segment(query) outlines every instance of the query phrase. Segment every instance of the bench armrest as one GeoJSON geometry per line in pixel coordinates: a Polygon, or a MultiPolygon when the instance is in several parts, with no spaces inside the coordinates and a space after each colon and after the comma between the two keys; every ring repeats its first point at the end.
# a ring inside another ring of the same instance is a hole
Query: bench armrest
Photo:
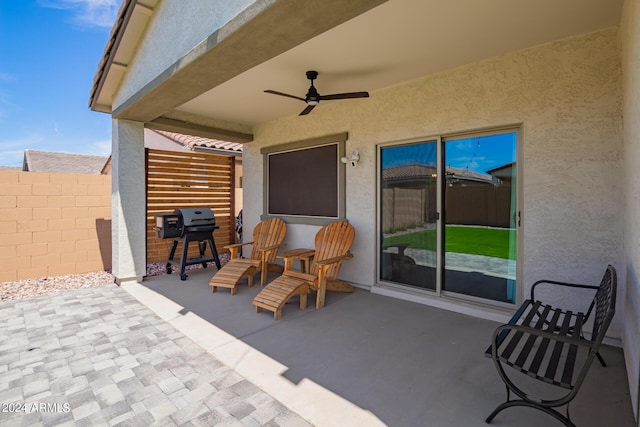
{"type": "Polygon", "coordinates": [[[590,348],[594,347],[595,343],[591,341],[573,336],[568,336],[560,335],[556,333],[544,330],[536,329],[528,326],[511,324],[503,324],[494,331],[492,340],[492,344],[485,353],[486,358],[487,357],[497,358],[497,350],[505,339],[509,332],[516,331],[536,336],[543,338],[547,338],[551,341],[560,341],[571,345],[575,345],[590,348]]]}
{"type": "Polygon", "coordinates": [[[543,284],[549,284],[553,285],[569,287],[581,289],[591,289],[596,290],[600,287],[596,286],[572,283],[549,280],[539,280],[534,283],[531,288],[531,300],[536,302],[535,293],[535,289],[538,285],[543,284]]]}

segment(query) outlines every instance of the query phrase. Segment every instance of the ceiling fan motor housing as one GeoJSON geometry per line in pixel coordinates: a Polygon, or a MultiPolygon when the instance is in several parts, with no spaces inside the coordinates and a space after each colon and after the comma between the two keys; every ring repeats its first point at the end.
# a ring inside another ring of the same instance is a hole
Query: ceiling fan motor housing
{"type": "Polygon", "coordinates": [[[320,96],[315,87],[311,86],[309,89],[308,93],[306,94],[306,98],[305,100],[308,105],[316,105],[318,104],[320,100],[320,96]]]}
{"type": "Polygon", "coordinates": [[[306,74],[307,78],[311,81],[311,85],[305,97],[305,102],[306,100],[307,105],[317,105],[320,100],[320,96],[313,84],[313,80],[317,79],[318,73],[317,71],[307,71],[306,74]]]}

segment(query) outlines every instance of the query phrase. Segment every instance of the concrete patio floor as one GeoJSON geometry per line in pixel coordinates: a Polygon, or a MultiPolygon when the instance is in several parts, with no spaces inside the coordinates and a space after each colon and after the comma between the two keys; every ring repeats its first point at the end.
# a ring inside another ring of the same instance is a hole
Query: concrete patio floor
{"type": "MultiPolygon", "coordinates": [[[[301,312],[295,299],[284,308],[282,321],[274,321],[271,312],[256,313],[251,301],[260,289],[259,284],[250,289],[243,283],[234,297],[226,288],[212,294],[208,282],[216,269],[190,271],[188,281],[180,281],[177,275],[151,277],[143,283],[122,286],[131,294],[222,362],[311,423],[318,426],[482,426],[486,416],[505,399],[505,389],[491,360],[483,356],[497,323],[418,304],[373,294],[358,289],[352,294],[327,293],[327,306],[317,312],[314,307],[315,295],[311,293],[309,308],[301,312]]],[[[634,426],[622,350],[606,346],[601,352],[609,366],[605,369],[595,362],[577,397],[571,404],[571,418],[579,426],[634,426]]],[[[526,408],[511,408],[501,413],[491,424],[497,426],[523,426],[560,425],[557,421],[541,412],[526,408]]]]}

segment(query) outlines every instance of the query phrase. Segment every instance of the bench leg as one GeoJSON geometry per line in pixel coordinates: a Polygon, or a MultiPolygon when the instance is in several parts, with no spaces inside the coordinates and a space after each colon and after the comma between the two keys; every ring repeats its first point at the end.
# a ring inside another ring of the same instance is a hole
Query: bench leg
{"type": "Polygon", "coordinates": [[[576,427],[574,423],[570,419],[561,414],[557,411],[551,408],[536,404],[536,403],[523,400],[510,400],[512,401],[507,401],[498,406],[487,418],[485,421],[488,425],[501,411],[510,407],[519,406],[523,406],[532,408],[537,409],[547,414],[552,416],[562,423],[568,427],[576,427]]]}
{"type": "MultiPolygon", "coordinates": [[[[607,366],[603,358],[599,352],[598,350],[596,353],[596,355],[602,367],[607,367],[607,366]]],[[[585,339],[583,334],[581,333],[580,332],[580,337],[583,339],[585,339]]]]}

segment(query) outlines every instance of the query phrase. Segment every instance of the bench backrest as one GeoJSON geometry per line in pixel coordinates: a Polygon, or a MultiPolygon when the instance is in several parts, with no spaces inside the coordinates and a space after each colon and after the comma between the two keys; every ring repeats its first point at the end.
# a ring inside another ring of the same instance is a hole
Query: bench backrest
{"type": "Polygon", "coordinates": [[[616,270],[613,266],[608,265],[599,287],[589,308],[587,315],[588,317],[595,308],[594,321],[591,340],[595,342],[599,345],[602,340],[615,313],[616,298],[617,280],[616,270]]]}

